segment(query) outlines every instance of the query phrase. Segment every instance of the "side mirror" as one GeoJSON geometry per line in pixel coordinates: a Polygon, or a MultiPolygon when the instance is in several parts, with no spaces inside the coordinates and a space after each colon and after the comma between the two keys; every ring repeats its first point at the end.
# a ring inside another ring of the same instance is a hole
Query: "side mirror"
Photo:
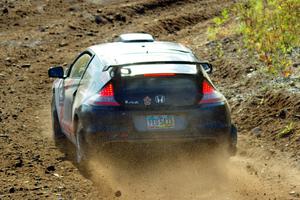
{"type": "Polygon", "coordinates": [[[55,67],[52,67],[48,69],[48,76],[54,78],[64,78],[64,72],[63,67],[59,66],[55,67]]]}
{"type": "Polygon", "coordinates": [[[203,63],[201,64],[206,73],[211,74],[213,70],[213,68],[212,64],[208,63],[203,63]]]}

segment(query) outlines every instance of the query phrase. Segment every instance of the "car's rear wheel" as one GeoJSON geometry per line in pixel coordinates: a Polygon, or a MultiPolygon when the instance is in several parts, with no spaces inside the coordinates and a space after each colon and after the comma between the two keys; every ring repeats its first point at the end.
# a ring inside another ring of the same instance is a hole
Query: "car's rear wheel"
{"type": "Polygon", "coordinates": [[[212,145],[212,151],[210,152],[213,152],[221,156],[221,157],[228,158],[232,156],[235,156],[237,151],[237,128],[233,125],[232,125],[230,130],[230,134],[229,136],[227,135],[218,139],[215,144],[212,145]]]}
{"type": "Polygon", "coordinates": [[[76,120],[75,124],[76,136],[76,161],[80,166],[84,167],[87,163],[91,155],[90,145],[88,144],[86,140],[86,136],[81,123],[80,120],[76,120]]]}
{"type": "Polygon", "coordinates": [[[232,156],[236,155],[237,149],[237,130],[236,126],[232,125],[231,128],[231,138],[229,146],[229,155],[232,156]]]}

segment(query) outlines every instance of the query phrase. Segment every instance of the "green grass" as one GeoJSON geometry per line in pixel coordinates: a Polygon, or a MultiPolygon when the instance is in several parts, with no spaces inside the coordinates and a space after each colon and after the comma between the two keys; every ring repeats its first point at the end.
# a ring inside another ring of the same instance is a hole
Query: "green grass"
{"type": "Polygon", "coordinates": [[[287,125],[277,134],[277,138],[282,138],[286,137],[290,135],[294,132],[294,124],[292,121],[291,123],[287,125]]]}

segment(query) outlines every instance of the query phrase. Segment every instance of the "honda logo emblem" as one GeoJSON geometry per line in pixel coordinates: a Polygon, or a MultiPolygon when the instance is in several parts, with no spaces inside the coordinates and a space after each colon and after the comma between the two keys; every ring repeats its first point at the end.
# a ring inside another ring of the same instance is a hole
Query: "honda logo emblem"
{"type": "Polygon", "coordinates": [[[159,96],[155,96],[155,101],[157,104],[161,104],[165,103],[165,99],[166,101],[165,96],[161,95],[157,95],[159,96]]]}

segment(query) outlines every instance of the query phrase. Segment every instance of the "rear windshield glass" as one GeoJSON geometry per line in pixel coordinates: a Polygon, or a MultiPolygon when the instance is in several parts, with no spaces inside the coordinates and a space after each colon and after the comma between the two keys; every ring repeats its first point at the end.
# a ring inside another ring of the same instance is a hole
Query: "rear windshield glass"
{"type": "Polygon", "coordinates": [[[168,77],[150,78],[146,78],[142,77],[140,78],[136,78],[125,81],[124,90],[128,93],[133,93],[137,91],[140,91],[142,87],[144,92],[152,91],[152,90],[169,93],[178,92],[184,93],[189,92],[187,93],[196,92],[197,90],[197,86],[195,78],[189,77],[168,77]]]}

